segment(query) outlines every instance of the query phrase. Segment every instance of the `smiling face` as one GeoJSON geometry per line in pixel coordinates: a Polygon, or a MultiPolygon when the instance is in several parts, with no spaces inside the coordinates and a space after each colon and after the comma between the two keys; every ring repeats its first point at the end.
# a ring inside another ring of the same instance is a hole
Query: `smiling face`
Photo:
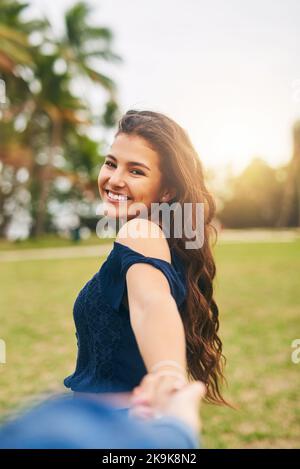
{"type": "Polygon", "coordinates": [[[152,202],[164,202],[168,200],[168,193],[162,190],[162,174],[159,165],[159,156],[147,143],[143,138],[137,136],[120,133],[115,139],[100,171],[98,179],[99,194],[105,204],[108,217],[118,217],[127,216],[128,220],[137,215],[135,210],[130,210],[130,206],[135,203],[143,203],[147,208],[149,214],[152,202]]]}

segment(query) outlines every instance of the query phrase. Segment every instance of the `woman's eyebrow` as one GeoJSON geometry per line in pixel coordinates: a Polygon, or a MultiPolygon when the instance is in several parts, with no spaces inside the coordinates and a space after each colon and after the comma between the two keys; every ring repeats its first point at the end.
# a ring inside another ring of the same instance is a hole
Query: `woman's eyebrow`
{"type": "MultiPolygon", "coordinates": [[[[139,162],[131,161],[130,161],[126,164],[131,165],[143,167],[150,171],[150,168],[144,164],[139,162]]],[[[109,154],[105,157],[108,157],[112,159],[117,162],[117,158],[114,156],[110,154],[109,154]]]]}

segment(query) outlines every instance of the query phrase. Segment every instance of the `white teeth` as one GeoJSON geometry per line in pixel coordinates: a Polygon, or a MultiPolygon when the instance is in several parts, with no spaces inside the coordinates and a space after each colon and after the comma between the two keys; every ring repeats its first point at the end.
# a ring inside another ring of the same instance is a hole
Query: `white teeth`
{"type": "Polygon", "coordinates": [[[127,196],[119,195],[114,194],[109,191],[108,192],[109,199],[110,198],[114,200],[125,201],[128,199],[127,196]]]}

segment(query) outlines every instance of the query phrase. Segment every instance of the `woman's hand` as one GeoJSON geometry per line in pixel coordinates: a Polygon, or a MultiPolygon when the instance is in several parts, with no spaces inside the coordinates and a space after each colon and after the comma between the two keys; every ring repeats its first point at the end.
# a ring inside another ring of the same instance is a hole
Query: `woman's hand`
{"type": "Polygon", "coordinates": [[[155,414],[159,414],[162,409],[164,409],[169,399],[172,394],[185,386],[188,382],[186,376],[178,372],[170,370],[161,370],[157,372],[148,374],[144,377],[139,386],[134,389],[132,394],[131,403],[133,407],[132,412],[134,415],[145,418],[149,418],[155,416],[155,414]]]}
{"type": "Polygon", "coordinates": [[[206,386],[201,381],[196,381],[185,386],[178,391],[172,394],[163,410],[163,416],[171,416],[181,420],[192,428],[198,435],[201,430],[201,420],[200,416],[201,400],[205,397],[206,391],[206,386]]]}
{"type": "Polygon", "coordinates": [[[161,376],[157,373],[150,373],[144,377],[139,387],[135,388],[132,394],[131,402],[132,406],[131,411],[131,415],[144,419],[148,419],[166,416],[172,416],[181,420],[192,428],[197,434],[201,429],[201,423],[199,411],[201,399],[205,396],[206,391],[206,387],[203,382],[198,381],[191,383],[186,383],[182,380],[176,380],[169,375],[161,376]]]}

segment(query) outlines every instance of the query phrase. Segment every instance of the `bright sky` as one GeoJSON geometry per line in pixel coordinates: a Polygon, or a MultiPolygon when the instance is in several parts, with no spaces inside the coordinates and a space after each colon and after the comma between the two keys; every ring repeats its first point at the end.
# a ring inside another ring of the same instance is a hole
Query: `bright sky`
{"type": "MultiPolygon", "coordinates": [[[[274,166],[285,163],[291,157],[291,126],[300,116],[300,0],[89,0],[95,8],[92,20],[99,25],[111,27],[115,35],[114,50],[124,58],[124,64],[116,66],[104,67],[103,71],[112,75],[119,87],[119,98],[122,111],[132,108],[147,108],[168,114],[187,130],[205,166],[221,170],[229,164],[237,171],[241,169],[255,156],[260,156],[274,166]]],[[[33,10],[45,14],[60,31],[62,26],[62,11],[75,2],[71,0],[46,2],[42,0],[30,0],[33,10]]]]}

